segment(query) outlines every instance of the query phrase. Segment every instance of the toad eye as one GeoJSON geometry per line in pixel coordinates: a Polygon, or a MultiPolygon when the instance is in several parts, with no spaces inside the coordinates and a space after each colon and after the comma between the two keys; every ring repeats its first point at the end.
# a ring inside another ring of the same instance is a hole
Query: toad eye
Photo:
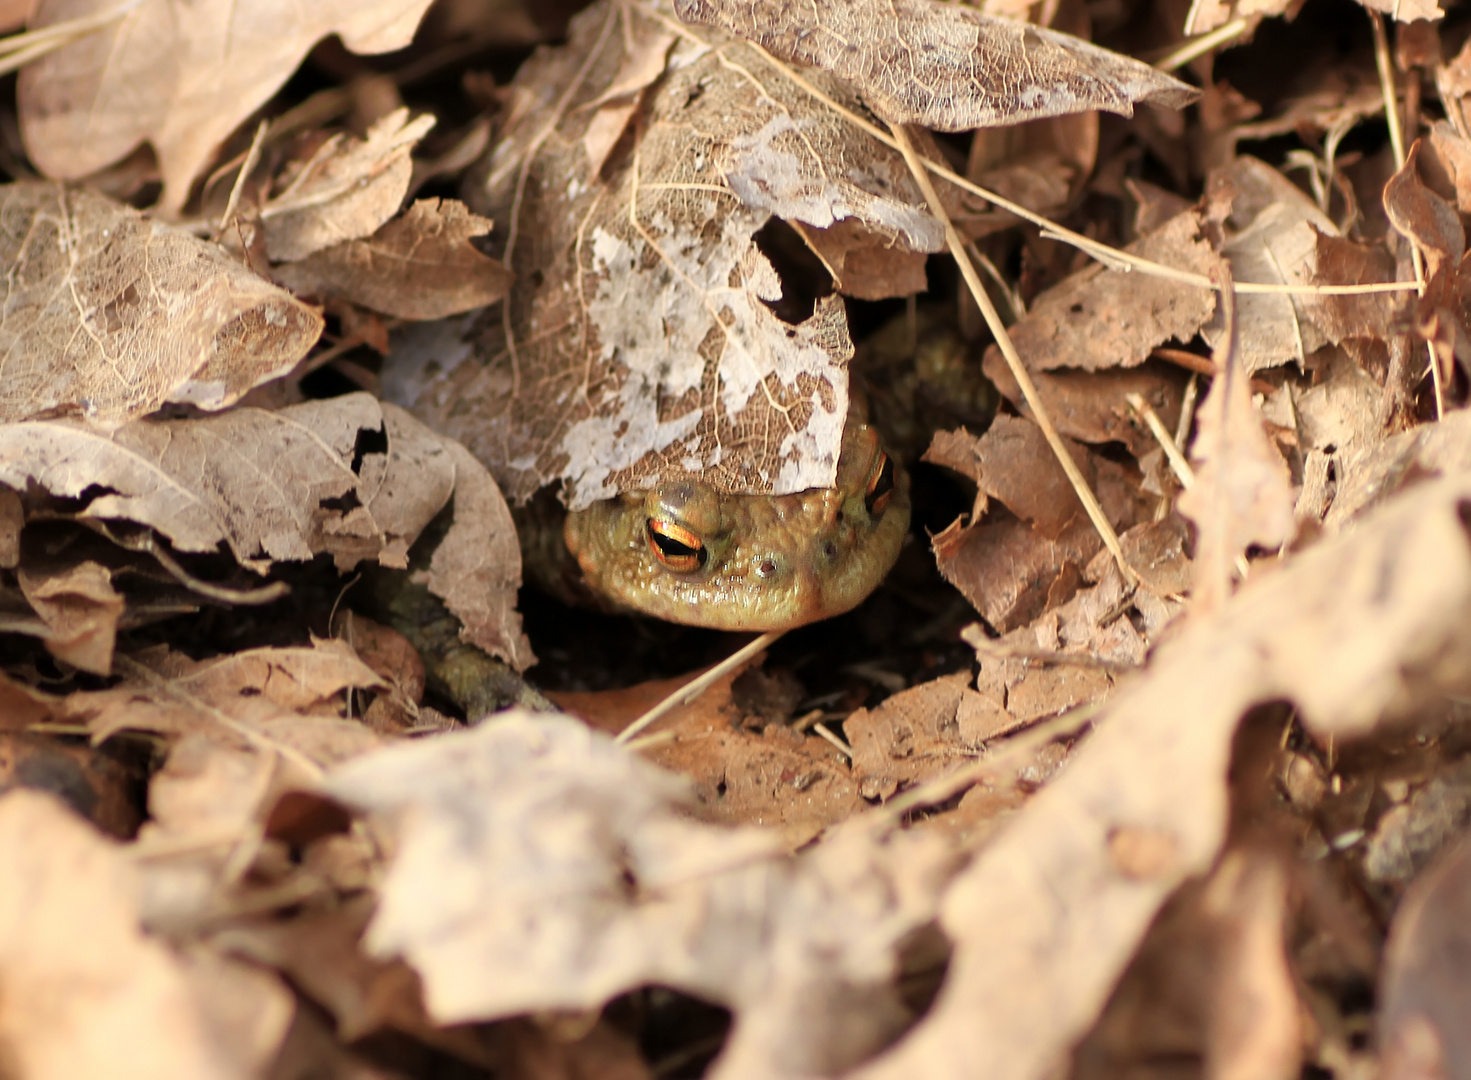
{"type": "Polygon", "coordinates": [[[707,552],[701,540],[690,531],[674,523],[650,517],[647,521],[646,535],[650,549],[662,564],[677,573],[688,573],[703,568],[707,559],[707,552]]]}
{"type": "Polygon", "coordinates": [[[870,516],[875,518],[882,515],[890,501],[894,486],[894,469],[891,459],[881,451],[872,471],[868,484],[865,497],[865,504],[870,516]]]}

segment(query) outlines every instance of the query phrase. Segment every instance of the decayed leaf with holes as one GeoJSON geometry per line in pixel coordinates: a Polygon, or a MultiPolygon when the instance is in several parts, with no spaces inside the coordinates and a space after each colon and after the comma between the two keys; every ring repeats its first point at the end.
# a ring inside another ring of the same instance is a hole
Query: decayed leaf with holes
{"type": "Polygon", "coordinates": [[[413,320],[441,319],[501,300],[509,287],[511,276],[501,263],[480,253],[469,241],[489,232],[493,224],[454,200],[427,199],[416,201],[402,216],[393,218],[369,237],[333,245],[302,260],[273,268],[273,278],[299,295],[340,299],[395,317],[413,320]]]}
{"type": "Polygon", "coordinates": [[[411,150],[435,124],[435,117],[423,114],[410,122],[408,108],[399,108],[376,122],[361,140],[345,134],[334,135],[305,162],[281,178],[282,189],[260,208],[267,254],[275,263],[300,260],[331,246],[370,236],[398,212],[410,182],[412,171],[411,150]]]}
{"type": "Polygon", "coordinates": [[[180,551],[203,552],[225,543],[242,564],[262,571],[277,559],[304,560],[323,550],[336,551],[349,567],[367,551],[400,559],[414,536],[450,496],[454,474],[442,445],[420,457],[396,460],[393,452],[366,453],[355,467],[357,440],[372,433],[413,435],[418,425],[400,413],[389,413],[367,394],[359,394],[272,411],[242,409],[199,420],[137,421],[106,435],[75,421],[34,421],[0,426],[0,478],[18,489],[32,481],[56,495],[75,498],[94,486],[103,489],[80,514],[85,518],[133,520],[161,531],[180,551]],[[351,494],[356,504],[350,508],[323,505],[351,494]]]}
{"type": "Polygon", "coordinates": [[[224,545],[241,565],[265,574],[276,560],[301,561],[327,551],[344,572],[367,558],[398,569],[407,565],[408,548],[454,493],[461,495],[446,554],[434,556],[429,583],[465,621],[467,639],[523,668],[533,659],[513,606],[522,567],[508,508],[486,470],[460,447],[439,437],[401,409],[360,393],[268,411],[246,407],[209,418],[132,422],[107,436],[78,421],[34,421],[0,426],[0,482],[21,490],[31,483],[67,499],[95,493],[77,515],[85,519],[133,521],[157,530],[180,552],[208,552],[224,545]]]}
{"type": "MultiPolygon", "coordinates": [[[[471,334],[449,325],[428,325],[397,340],[389,374],[419,414],[464,441],[516,500],[561,477],[574,507],[674,474],[695,474],[726,491],[787,492],[831,484],[848,405],[846,364],[852,349],[839,296],[802,297],[800,274],[780,274],[753,238],[773,211],[807,232],[858,225],[877,242],[917,251],[937,250],[944,240],[901,159],[813,100],[752,48],[705,29],[670,37],[668,17],[647,4],[602,2],[577,17],[568,47],[540,52],[524,65],[512,87],[505,133],[466,197],[473,209],[495,219],[497,253],[518,278],[502,312],[492,311],[471,334]],[[596,174],[588,138],[610,112],[624,137],[596,174]],[[391,372],[433,364],[446,372],[425,386],[391,372]],[[663,59],[661,78],[646,87],[650,53],[663,59]]],[[[841,100],[852,101],[831,78],[807,73],[841,100]]]]}
{"type": "MultiPolygon", "coordinates": [[[[21,130],[30,158],[43,173],[59,179],[78,179],[121,159],[146,140],[155,148],[164,182],[164,212],[177,212],[187,200],[191,186],[223,140],[282,85],[316,43],[334,33],[350,51],[371,55],[407,47],[430,0],[388,0],[367,5],[350,0],[332,0],[305,5],[285,2],[258,2],[244,5],[217,0],[180,5],[164,0],[145,0],[113,24],[25,67],[18,91],[21,130]]],[[[31,30],[114,8],[113,0],[42,0],[30,20],[31,30]]]]}
{"type": "Polygon", "coordinates": [[[1196,90],[1144,64],[1064,34],[1012,20],[983,15],[969,7],[924,0],[834,0],[803,4],[785,0],[675,0],[676,9],[685,21],[715,25],[757,43],[779,59],[831,71],[857,87],[870,107],[889,122],[916,124],[939,130],[956,131],[1097,109],[1129,116],[1140,101],[1177,108],[1195,101],[1196,90]]]}
{"type": "Polygon", "coordinates": [[[138,212],[93,192],[46,182],[22,182],[0,188],[0,260],[8,269],[7,307],[0,325],[0,350],[6,375],[0,386],[0,421],[62,415],[82,416],[101,428],[113,428],[175,400],[213,411],[230,405],[252,387],[285,373],[303,357],[319,337],[323,322],[316,312],[239,264],[214,245],[141,216],[138,212]]]}

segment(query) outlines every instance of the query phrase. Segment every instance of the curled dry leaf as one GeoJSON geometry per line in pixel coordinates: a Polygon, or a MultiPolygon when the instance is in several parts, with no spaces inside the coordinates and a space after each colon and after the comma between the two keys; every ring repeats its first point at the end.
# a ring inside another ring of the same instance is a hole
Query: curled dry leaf
{"type": "Polygon", "coordinates": [[[1179,497],[1179,511],[1196,524],[1199,531],[1196,558],[1196,583],[1193,596],[1197,610],[1209,610],[1223,601],[1228,592],[1235,562],[1253,544],[1275,550],[1292,537],[1295,527],[1293,490],[1288,466],[1264,429],[1262,416],[1253,404],[1246,371],[1236,359],[1228,297],[1226,304],[1226,348],[1217,352],[1218,373],[1198,414],[1198,433],[1192,448],[1196,469],[1196,483],[1179,497]]]}
{"type": "Polygon", "coordinates": [[[299,295],[341,299],[384,314],[410,320],[440,319],[487,305],[504,297],[512,277],[501,263],[480,253],[469,241],[490,232],[492,221],[469,212],[463,204],[453,200],[418,199],[404,214],[384,224],[373,236],[344,242],[273,270],[275,280],[299,295]]]}
{"type": "Polygon", "coordinates": [[[866,1080],[1000,1076],[1032,1079],[1050,1075],[1094,1019],[1160,906],[1185,878],[1202,873],[1213,862],[1225,837],[1228,813],[1227,773],[1236,723],[1253,704],[1286,699],[1295,705],[1301,720],[1318,738],[1359,736],[1469,685],[1464,657],[1471,644],[1471,543],[1461,509],[1471,495],[1471,482],[1462,476],[1423,484],[1346,534],[1311,549],[1272,575],[1249,583],[1214,617],[1195,621],[1157,650],[1148,679],[1126,684],[1111,698],[1092,738],[1075,751],[1070,766],[1029,804],[952,885],[942,906],[941,925],[956,947],[946,983],[927,1018],[887,1056],[853,1074],[866,1080]],[[1120,864],[1114,851],[1122,831],[1154,837],[1150,874],[1120,864]]]}
{"type": "Polygon", "coordinates": [[[274,263],[300,260],[331,246],[370,236],[398,212],[407,191],[412,173],[411,150],[435,124],[434,116],[424,115],[410,122],[408,108],[399,108],[377,121],[362,140],[341,133],[332,137],[293,175],[287,176],[284,189],[272,197],[260,210],[267,254],[274,263]]]}
{"type": "Polygon", "coordinates": [[[458,442],[444,442],[455,469],[453,519],[422,578],[434,595],[438,596],[461,623],[460,637],[522,671],[537,662],[530,644],[521,628],[521,619],[516,610],[517,594],[521,584],[521,556],[515,526],[505,499],[484,466],[458,442]]]}
{"type": "Polygon", "coordinates": [[[36,1080],[114,1076],[121,1058],[135,1075],[223,1080],[244,1080],[252,1071],[216,1042],[193,985],[175,956],[162,944],[145,936],[139,926],[139,879],[134,864],[119,849],[48,796],[20,789],[0,797],[0,880],[26,886],[0,889],[0,971],[8,991],[0,1008],[0,1036],[9,1066],[36,1080]]]}
{"type": "Polygon", "coordinates": [[[718,26],[758,44],[781,60],[830,71],[858,87],[868,105],[885,120],[952,132],[1097,109],[1130,116],[1137,102],[1180,108],[1196,99],[1196,90],[1144,64],[1068,35],[934,0],[834,0],[804,4],[781,0],[675,0],[675,8],[685,21],[718,26]]]}
{"type": "MultiPolygon", "coordinates": [[[[368,55],[407,47],[430,0],[390,0],[366,5],[350,0],[325,0],[305,6],[286,2],[259,2],[243,5],[217,0],[180,5],[167,0],[144,0],[116,22],[23,68],[17,93],[21,130],[30,159],[46,176],[76,180],[121,159],[144,141],[153,144],[164,180],[163,210],[176,213],[185,203],[193,184],[222,141],[245,119],[276,92],[317,42],[334,33],[348,50],[368,55]]],[[[30,21],[31,30],[110,9],[113,0],[41,0],[30,21]]]]}
{"type": "MultiPolygon", "coordinates": [[[[473,332],[447,325],[420,328],[396,341],[389,374],[418,413],[465,442],[517,501],[559,477],[573,507],[680,472],[728,490],[787,492],[831,484],[848,405],[846,365],[852,349],[839,296],[802,297],[809,284],[779,272],[755,239],[772,213],[810,233],[840,226],[862,230],[878,245],[933,252],[944,243],[899,155],[873,142],[808,96],[752,48],[711,31],[670,36],[666,15],[651,4],[602,2],[576,18],[567,47],[539,52],[523,66],[511,88],[512,114],[466,201],[497,222],[498,255],[517,276],[503,312],[492,312],[473,332]],[[598,171],[589,141],[606,122],[625,136],[598,171]],[[414,372],[432,365],[444,373],[424,385],[414,372]]],[[[833,79],[813,77],[840,100],[853,100],[833,79]]]]}
{"type": "Polygon", "coordinates": [[[138,212],[91,191],[42,182],[22,182],[0,188],[0,260],[8,269],[7,311],[0,323],[0,353],[5,359],[5,378],[0,386],[0,420],[76,414],[108,430],[175,400],[213,411],[230,405],[251,388],[287,372],[306,354],[323,329],[319,314],[248,270],[210,243],[142,217],[138,212]]]}
{"type": "Polygon", "coordinates": [[[71,566],[21,565],[16,577],[26,600],[45,626],[43,638],[48,650],[59,659],[84,671],[105,675],[110,673],[117,626],[124,609],[124,599],[114,588],[108,570],[99,563],[88,560],[71,566]]]}
{"type": "Polygon", "coordinates": [[[692,822],[680,811],[685,785],[572,719],[513,712],[468,732],[388,749],[335,770],[325,791],[370,815],[393,834],[395,855],[365,942],[376,956],[402,955],[421,975],[429,1014],[442,1024],[541,1010],[595,1008],[625,989],[659,982],[732,1007],[738,1019],[714,1076],[776,1077],[834,1075],[874,1049],[907,1018],[890,988],[897,944],[931,917],[934,891],[950,865],[940,843],[900,837],[886,843],[856,832],[832,839],[795,862],[782,858],[775,835],[752,829],[726,829],[692,822]]]}

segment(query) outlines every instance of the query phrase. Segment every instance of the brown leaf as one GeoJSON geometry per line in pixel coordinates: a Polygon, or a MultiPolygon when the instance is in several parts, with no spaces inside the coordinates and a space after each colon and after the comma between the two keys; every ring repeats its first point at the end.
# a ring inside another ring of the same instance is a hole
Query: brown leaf
{"type": "Polygon", "coordinates": [[[97,562],[85,561],[73,566],[20,566],[17,576],[25,597],[46,627],[43,638],[48,650],[59,659],[82,670],[103,675],[110,674],[117,625],[124,609],[124,600],[113,588],[109,572],[97,562]]]}
{"type": "Polygon", "coordinates": [[[1215,617],[1195,621],[1157,650],[1149,678],[1121,687],[1065,771],[1025,807],[958,878],[945,897],[940,924],[956,948],[944,990],[925,1019],[894,1051],[852,1074],[865,1080],[999,1076],[1040,1078],[1050,1073],[1092,1022],[1161,905],[1185,878],[1203,872],[1218,854],[1227,826],[1227,768],[1237,721],[1255,703],[1286,699],[1296,703],[1301,720],[1319,737],[1360,735],[1467,686],[1464,652],[1471,644],[1471,543],[1459,511],[1471,488],[1463,477],[1423,485],[1349,535],[1322,543],[1262,580],[1252,581],[1215,617]],[[1120,874],[1109,840],[1114,829],[1146,829],[1168,839],[1173,857],[1155,865],[1153,876],[1120,874]]]}
{"type": "Polygon", "coordinates": [[[9,268],[8,307],[0,328],[0,354],[6,357],[6,377],[0,390],[0,420],[77,414],[108,430],[175,400],[215,411],[231,404],[252,387],[285,373],[302,358],[319,336],[323,322],[317,313],[236,263],[214,245],[144,218],[136,211],[87,190],[40,182],[22,182],[0,188],[0,262],[9,268]]]}
{"type": "MultiPolygon", "coordinates": [[[[852,351],[841,297],[821,294],[802,308],[803,291],[814,287],[784,265],[780,272],[754,239],[774,211],[806,230],[855,221],[876,240],[908,250],[937,250],[943,238],[899,155],[868,139],[793,84],[754,49],[713,32],[686,32],[670,47],[667,26],[647,5],[603,2],[577,17],[567,47],[542,51],[523,66],[511,89],[512,113],[466,202],[498,223],[499,256],[518,278],[503,308],[477,326],[446,324],[412,329],[395,341],[388,377],[396,399],[467,444],[517,502],[559,477],[571,507],[676,475],[696,475],[726,491],[787,492],[831,484],[848,409],[846,365],[852,351]],[[647,51],[668,55],[663,75],[643,93],[629,123],[637,141],[593,173],[585,140],[606,96],[647,51]]],[[[820,73],[809,75],[844,101],[853,97],[820,73]]]]}
{"type": "Polygon", "coordinates": [[[1471,844],[1463,837],[1437,860],[1408,889],[1391,924],[1380,981],[1376,1025],[1386,1080],[1463,1075],[1471,1065],[1471,1043],[1463,1020],[1471,1008],[1463,959],[1471,946],[1466,929],[1471,925],[1471,844]]]}
{"type": "Polygon", "coordinates": [[[1427,187],[1419,176],[1418,161],[1423,140],[1416,139],[1408,152],[1405,163],[1385,185],[1383,197],[1385,211],[1395,228],[1426,252],[1427,276],[1433,279],[1446,268],[1459,265],[1466,246],[1465,233],[1455,208],[1427,187]]]}
{"type": "MultiPolygon", "coordinates": [[[[1155,361],[1136,368],[1099,371],[1052,370],[1032,373],[1039,397],[1062,436],[1092,444],[1122,442],[1138,460],[1158,450],[1158,444],[1127,403],[1130,394],[1139,394],[1153,407],[1169,428],[1178,421],[1186,377],[1179,369],[1155,361]]],[[[999,350],[987,349],[982,371],[1021,415],[1031,418],[1031,409],[999,350]]]]}
{"type": "Polygon", "coordinates": [[[134,862],[47,796],[19,789],[0,797],[0,879],[27,885],[0,889],[0,967],[7,989],[0,1011],[0,1039],[15,1070],[37,1080],[117,1076],[120,1059],[133,1075],[204,1080],[245,1080],[252,1072],[217,1044],[190,979],[167,947],[143,934],[139,926],[139,880],[134,862]]]}
{"type": "Polygon", "coordinates": [[[964,527],[959,520],[931,539],[941,575],[960,591],[993,628],[1001,633],[1027,623],[1046,609],[1052,587],[1069,565],[1076,567],[1086,563],[1101,546],[1101,541],[1087,518],[1079,516],[1056,540],[1049,540],[1020,520],[1009,518],[964,527]]]}
{"type": "Polygon", "coordinates": [[[865,799],[889,798],[902,786],[909,786],[948,772],[958,763],[976,756],[984,742],[1014,727],[1017,722],[989,699],[972,689],[969,672],[959,672],[903,690],[873,709],[858,709],[844,720],[843,729],[854,751],[853,774],[865,799]]]}
{"type": "MultiPolygon", "coordinates": [[[[725,825],[759,825],[778,830],[785,850],[794,851],[867,808],[846,763],[831,744],[809,732],[747,716],[733,698],[732,686],[738,675],[732,671],[686,705],[675,708],[658,722],[663,739],[641,751],[650,762],[687,778],[693,784],[692,814],[700,820],[725,825]]],[[[616,733],[687,683],[691,676],[641,683],[621,690],[582,693],[561,692],[551,695],[558,706],[602,730],[616,733]]],[[[754,659],[744,675],[761,672],[754,659]]]]}
{"type": "MultiPolygon", "coordinates": [[[[1074,275],[1039,296],[1026,317],[1011,329],[1014,344],[1030,371],[1048,371],[1059,368],[1091,370],[1141,365],[1155,347],[1173,339],[1188,342],[1216,311],[1213,293],[1197,286],[1094,266],[1074,275]]],[[[1177,215],[1154,232],[1125,248],[1131,253],[1198,274],[1207,274],[1221,262],[1200,234],[1202,223],[1199,213],[1193,210],[1177,215]]],[[[988,365],[993,350],[987,349],[988,365]]]]}
{"type": "MultiPolygon", "coordinates": [[[[352,52],[368,54],[392,51],[408,45],[429,0],[392,0],[367,6],[347,0],[333,0],[304,7],[289,3],[254,3],[246,7],[216,0],[183,6],[148,0],[116,22],[23,68],[18,94],[21,129],[30,158],[45,175],[76,180],[122,158],[146,140],[154,147],[164,179],[163,209],[176,213],[186,202],[193,183],[221,143],[237,125],[273,96],[319,39],[335,33],[352,52]]],[[[110,0],[42,0],[29,25],[33,29],[110,9],[110,0]]]]}
{"type": "Polygon", "coordinates": [[[481,254],[468,240],[488,233],[493,223],[470,212],[455,200],[418,200],[400,217],[394,218],[367,239],[353,240],[324,249],[301,261],[274,268],[273,275],[278,282],[298,294],[341,299],[395,317],[414,320],[439,319],[501,300],[510,285],[510,275],[500,263],[481,254]]]}
{"type": "Polygon", "coordinates": [[[411,150],[435,124],[434,116],[423,115],[410,122],[408,108],[400,108],[376,122],[363,140],[340,134],[329,139],[296,174],[286,177],[286,186],[260,208],[267,253],[272,262],[293,262],[330,247],[372,235],[398,212],[409,186],[412,171],[411,150]]]}
{"type": "Polygon", "coordinates": [[[950,131],[1015,123],[1023,120],[1098,109],[1129,115],[1141,100],[1176,109],[1196,100],[1195,90],[1138,62],[1064,34],[981,14],[973,9],[924,0],[799,5],[783,0],[675,0],[675,9],[684,21],[718,26],[753,41],[781,60],[826,69],[857,86],[870,106],[885,120],[950,131]]]}
{"type": "Polygon", "coordinates": [[[18,489],[33,481],[57,496],[75,497],[96,486],[107,489],[81,512],[85,518],[130,520],[154,527],[182,551],[211,551],[224,542],[242,565],[264,572],[275,559],[304,560],[321,551],[332,551],[345,569],[367,556],[402,565],[410,542],[450,497],[454,474],[446,445],[400,411],[390,412],[365,393],[269,411],[245,408],[204,419],[131,422],[108,436],[74,421],[34,421],[0,426],[0,479],[18,489]],[[353,470],[359,433],[387,430],[389,451],[364,454],[353,470]],[[353,494],[350,509],[329,502],[353,494]]]}
{"type": "Polygon", "coordinates": [[[1362,513],[1429,475],[1454,475],[1471,472],[1471,413],[1450,412],[1441,422],[1423,425],[1376,444],[1361,445],[1346,460],[1338,463],[1339,477],[1337,492],[1324,524],[1331,531],[1340,531],[1362,513]]]}
{"type": "Polygon", "coordinates": [[[43,792],[63,801],[70,810],[111,836],[125,841],[135,835],[141,822],[142,813],[137,803],[137,786],[143,777],[141,768],[129,768],[105,747],[61,741],[46,735],[28,734],[23,730],[31,724],[70,721],[64,704],[7,680],[0,689],[0,700],[6,710],[4,724],[14,730],[0,731],[0,791],[22,788],[43,792]]]}

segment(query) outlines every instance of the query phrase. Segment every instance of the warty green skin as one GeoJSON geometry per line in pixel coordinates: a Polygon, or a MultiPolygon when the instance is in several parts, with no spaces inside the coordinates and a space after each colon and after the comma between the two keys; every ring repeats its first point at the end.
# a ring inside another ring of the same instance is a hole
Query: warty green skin
{"type": "Polygon", "coordinates": [[[896,466],[888,505],[872,516],[865,505],[868,483],[882,454],[876,434],[866,425],[850,423],[840,460],[836,487],[776,496],[722,494],[693,479],[683,479],[646,491],[631,491],[567,516],[563,534],[588,586],[617,604],[677,623],[737,631],[786,630],[846,612],[868,597],[896,561],[909,521],[908,477],[896,466]],[[658,558],[647,536],[650,518],[671,522],[699,536],[708,554],[704,566],[686,573],[674,572],[658,558]]]}

